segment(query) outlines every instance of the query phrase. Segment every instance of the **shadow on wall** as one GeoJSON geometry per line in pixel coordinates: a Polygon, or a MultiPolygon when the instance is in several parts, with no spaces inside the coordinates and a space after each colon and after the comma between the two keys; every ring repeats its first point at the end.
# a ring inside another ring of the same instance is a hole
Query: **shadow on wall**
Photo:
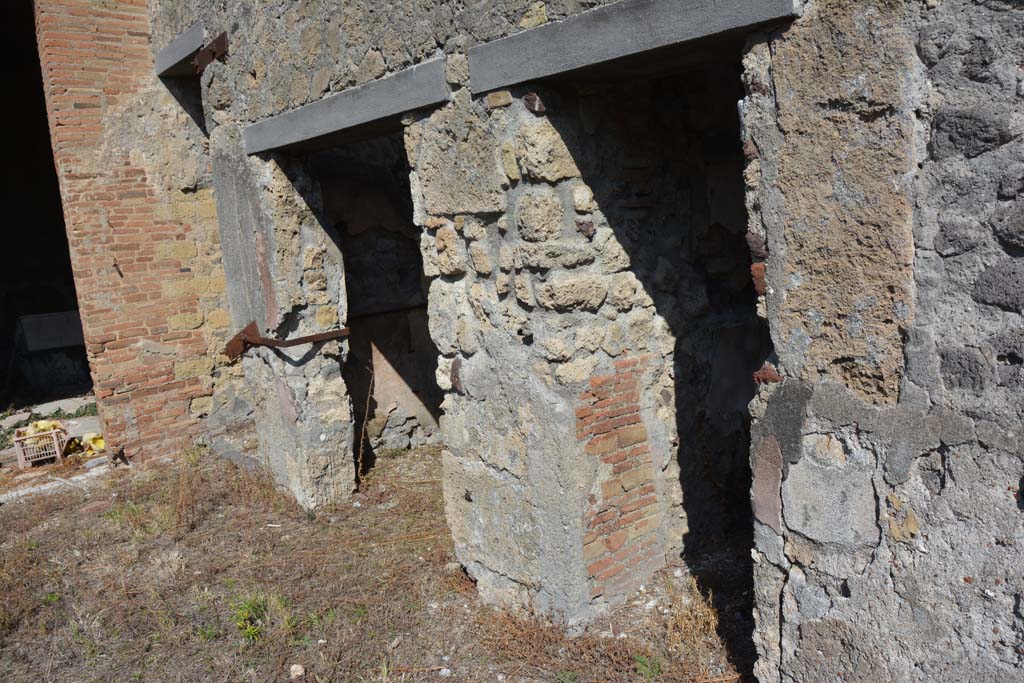
{"type": "MultiPolygon", "coordinates": [[[[576,195],[576,229],[592,242],[609,231],[629,258],[625,273],[632,273],[669,329],[672,351],[663,361],[664,383],[647,388],[640,402],[675,415],[662,448],[676,448],[688,530],[683,540],[683,558],[703,590],[713,592],[721,633],[739,670],[750,671],[754,660],[753,631],[752,518],[749,501],[750,402],[757,391],[752,376],[771,353],[771,337],[756,311],[757,296],[751,279],[743,178],[744,165],[737,105],[743,94],[738,50],[735,62],[638,82],[556,84],[538,91],[547,117],[567,146],[593,196],[594,207],[585,207],[589,197],[576,195]]],[[[609,298],[616,295],[615,289],[629,278],[612,282],[609,298]]],[[[605,342],[605,351],[614,356],[621,351],[605,342]]]]}
{"type": "Polygon", "coordinates": [[[205,115],[202,97],[202,87],[199,75],[166,77],[160,79],[167,90],[189,116],[204,135],[208,137],[209,133],[206,126],[205,115]]]}

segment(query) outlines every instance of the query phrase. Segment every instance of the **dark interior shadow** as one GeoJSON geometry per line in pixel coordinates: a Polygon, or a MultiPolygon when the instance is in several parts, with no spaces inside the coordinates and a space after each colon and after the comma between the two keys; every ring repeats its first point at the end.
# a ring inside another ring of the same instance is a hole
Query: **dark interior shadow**
{"type": "Polygon", "coordinates": [[[78,305],[56,169],[53,159],[32,2],[7,2],[0,5],[0,13],[5,39],[0,47],[7,90],[12,104],[4,113],[14,134],[8,136],[6,147],[8,158],[16,163],[6,163],[0,190],[6,212],[0,234],[6,259],[0,271],[0,411],[85,393],[92,388],[85,348],[77,318],[78,305]],[[42,323],[33,316],[55,314],[62,322],[42,323]],[[79,331],[69,334],[76,325],[79,331]]]}
{"type": "Polygon", "coordinates": [[[362,141],[352,141],[316,151],[290,152],[313,181],[307,191],[302,182],[295,185],[325,231],[336,244],[344,260],[349,352],[341,371],[352,403],[356,441],[354,450],[360,477],[372,468],[380,452],[415,445],[422,434],[436,432],[443,395],[436,382],[437,352],[427,326],[427,283],[423,273],[418,230],[413,223],[409,171],[401,133],[392,132],[362,141]]]}
{"type": "Polygon", "coordinates": [[[683,560],[720,615],[719,631],[734,666],[749,676],[756,655],[753,643],[753,523],[749,500],[751,474],[749,465],[750,419],[748,405],[757,391],[752,376],[772,351],[767,328],[756,312],[756,295],[751,278],[743,179],[744,166],[737,103],[743,96],[738,49],[734,58],[646,79],[558,82],[532,90],[543,100],[548,118],[560,133],[593,195],[599,211],[577,216],[580,232],[592,240],[601,238],[593,232],[609,228],[629,256],[632,271],[652,300],[657,314],[666,320],[674,340],[675,415],[679,441],[676,446],[688,531],[685,535],[683,560]]]}

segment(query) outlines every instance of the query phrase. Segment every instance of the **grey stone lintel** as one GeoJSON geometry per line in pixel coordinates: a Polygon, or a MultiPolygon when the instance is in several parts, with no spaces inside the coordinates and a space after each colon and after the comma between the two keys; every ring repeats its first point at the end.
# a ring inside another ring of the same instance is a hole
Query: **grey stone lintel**
{"type": "Polygon", "coordinates": [[[334,140],[341,140],[354,129],[369,130],[410,111],[444,103],[450,99],[450,91],[446,81],[444,57],[437,57],[384,78],[334,94],[298,108],[246,126],[243,133],[245,152],[249,154],[290,147],[312,147],[323,146],[334,140]]]}
{"type": "Polygon", "coordinates": [[[158,52],[155,57],[155,69],[158,76],[164,77],[196,76],[195,72],[190,62],[195,55],[204,45],[206,37],[206,31],[204,23],[200,20],[175,38],[165,47],[158,52]]]}
{"type": "Polygon", "coordinates": [[[766,23],[792,18],[798,15],[795,0],[623,0],[617,3],[587,11],[556,23],[547,24],[471,48],[468,52],[472,90],[475,94],[572,71],[622,58],[734,31],[753,28],[766,23]]]}

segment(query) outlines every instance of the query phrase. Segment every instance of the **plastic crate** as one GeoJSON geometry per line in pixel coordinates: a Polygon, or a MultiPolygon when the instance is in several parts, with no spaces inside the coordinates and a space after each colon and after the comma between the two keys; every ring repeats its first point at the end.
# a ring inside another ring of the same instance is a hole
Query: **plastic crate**
{"type": "Polygon", "coordinates": [[[62,462],[64,448],[68,440],[67,431],[62,425],[53,430],[29,435],[25,433],[28,427],[16,430],[13,440],[17,455],[19,467],[26,468],[37,462],[55,459],[62,462]]]}

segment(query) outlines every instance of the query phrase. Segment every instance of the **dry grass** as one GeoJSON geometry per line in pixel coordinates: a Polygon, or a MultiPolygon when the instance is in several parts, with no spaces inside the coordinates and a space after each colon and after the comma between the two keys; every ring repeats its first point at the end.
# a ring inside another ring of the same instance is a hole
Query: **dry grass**
{"type": "Polygon", "coordinates": [[[707,661],[724,662],[710,607],[673,598],[671,610],[648,610],[633,605],[614,617],[629,627],[616,638],[599,626],[577,639],[537,620],[501,614],[478,604],[471,580],[452,566],[453,553],[444,520],[437,449],[381,458],[352,503],[310,517],[267,482],[197,450],[184,453],[173,465],[118,470],[87,500],[78,489],[11,503],[0,508],[0,666],[4,681],[286,681],[291,664],[302,664],[307,680],[386,683],[441,680],[445,672],[458,681],[551,681],[559,683],[709,680],[707,661]],[[83,513],[83,503],[109,499],[109,509],[83,513]]]}

